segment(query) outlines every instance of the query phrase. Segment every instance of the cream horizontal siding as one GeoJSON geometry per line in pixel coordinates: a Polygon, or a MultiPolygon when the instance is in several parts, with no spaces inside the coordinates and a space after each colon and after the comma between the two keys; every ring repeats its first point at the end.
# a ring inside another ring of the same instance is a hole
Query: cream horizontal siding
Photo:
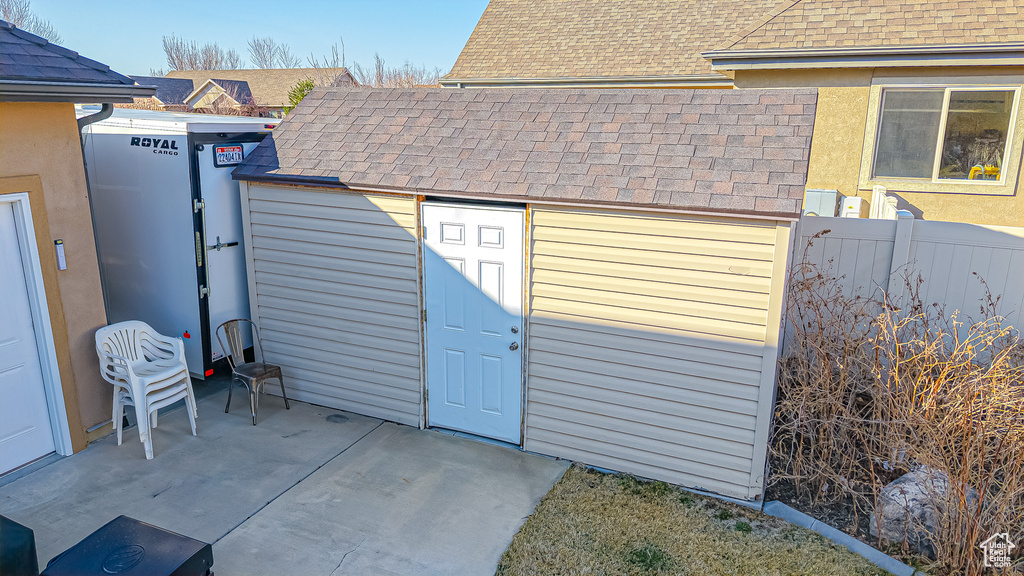
{"type": "Polygon", "coordinates": [[[304,188],[251,185],[247,187],[248,210],[246,216],[252,310],[261,332],[266,360],[283,368],[289,395],[301,400],[411,425],[420,424],[421,360],[415,203],[413,198],[368,195],[304,188]]]}
{"type": "Polygon", "coordinates": [[[754,497],[761,492],[763,459],[766,404],[770,404],[773,373],[765,377],[766,353],[778,324],[776,271],[789,246],[778,247],[778,223],[717,218],[536,207],[531,211],[530,310],[527,351],[528,379],[525,449],[744,498],[754,497]]]}

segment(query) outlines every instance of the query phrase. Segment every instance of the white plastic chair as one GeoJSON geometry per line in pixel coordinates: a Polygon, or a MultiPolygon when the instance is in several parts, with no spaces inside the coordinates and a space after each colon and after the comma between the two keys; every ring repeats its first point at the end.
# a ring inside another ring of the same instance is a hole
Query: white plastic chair
{"type": "Polygon", "coordinates": [[[118,445],[122,444],[122,428],[123,410],[126,405],[134,406],[140,438],[144,446],[147,459],[153,459],[152,430],[157,424],[157,410],[184,399],[193,434],[196,435],[197,410],[184,352],[182,340],[161,335],[142,321],[127,321],[100,328],[95,335],[97,352],[102,376],[114,386],[113,401],[113,422],[117,433],[118,445]]]}

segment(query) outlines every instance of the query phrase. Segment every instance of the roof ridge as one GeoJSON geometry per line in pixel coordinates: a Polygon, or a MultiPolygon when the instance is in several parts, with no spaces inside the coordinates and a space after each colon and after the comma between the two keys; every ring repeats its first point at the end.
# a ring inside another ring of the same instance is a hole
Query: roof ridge
{"type": "Polygon", "coordinates": [[[754,23],[737,31],[734,35],[730,37],[719,47],[712,51],[726,50],[737,44],[749,35],[758,29],[764,26],[785,12],[804,1],[805,0],[783,0],[764,17],[755,21],[754,23]]]}

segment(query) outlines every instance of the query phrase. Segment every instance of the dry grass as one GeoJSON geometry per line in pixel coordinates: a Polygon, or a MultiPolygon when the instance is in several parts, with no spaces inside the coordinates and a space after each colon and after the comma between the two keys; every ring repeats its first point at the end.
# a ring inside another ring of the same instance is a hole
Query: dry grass
{"type": "Polygon", "coordinates": [[[978,543],[997,531],[1019,534],[1024,522],[1024,346],[1019,331],[1004,325],[998,314],[998,298],[990,296],[980,304],[981,321],[968,320],[962,313],[923,303],[919,294],[921,278],[906,279],[903,301],[861,299],[844,295],[836,278],[805,259],[794,268],[789,287],[787,345],[779,376],[779,393],[771,448],[773,480],[791,481],[801,499],[812,505],[850,505],[853,511],[852,529],[875,508],[882,486],[906,472],[924,466],[947,478],[949,489],[933,495],[937,501],[937,533],[922,537],[918,526],[896,549],[908,554],[918,547],[930,549],[930,558],[918,558],[932,573],[977,576],[985,572],[978,543]]]}
{"type": "Polygon", "coordinates": [[[498,576],[553,575],[636,575],[669,574],[678,575],[809,576],[878,575],[886,573],[867,561],[815,533],[748,509],[692,494],[661,482],[641,482],[629,476],[604,474],[574,465],[543,499],[501,558],[497,572],[498,576]]]}

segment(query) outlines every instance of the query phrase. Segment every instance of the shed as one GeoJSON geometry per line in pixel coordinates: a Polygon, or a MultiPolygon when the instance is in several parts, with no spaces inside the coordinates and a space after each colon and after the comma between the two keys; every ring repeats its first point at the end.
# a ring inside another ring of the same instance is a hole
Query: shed
{"type": "Polygon", "coordinates": [[[750,500],[762,495],[791,228],[799,215],[816,101],[815,90],[676,90],[560,89],[462,90],[457,89],[316,90],[233,172],[241,187],[252,317],[261,327],[266,360],[283,366],[289,393],[298,399],[421,427],[439,427],[502,440],[531,451],[750,500]]]}

